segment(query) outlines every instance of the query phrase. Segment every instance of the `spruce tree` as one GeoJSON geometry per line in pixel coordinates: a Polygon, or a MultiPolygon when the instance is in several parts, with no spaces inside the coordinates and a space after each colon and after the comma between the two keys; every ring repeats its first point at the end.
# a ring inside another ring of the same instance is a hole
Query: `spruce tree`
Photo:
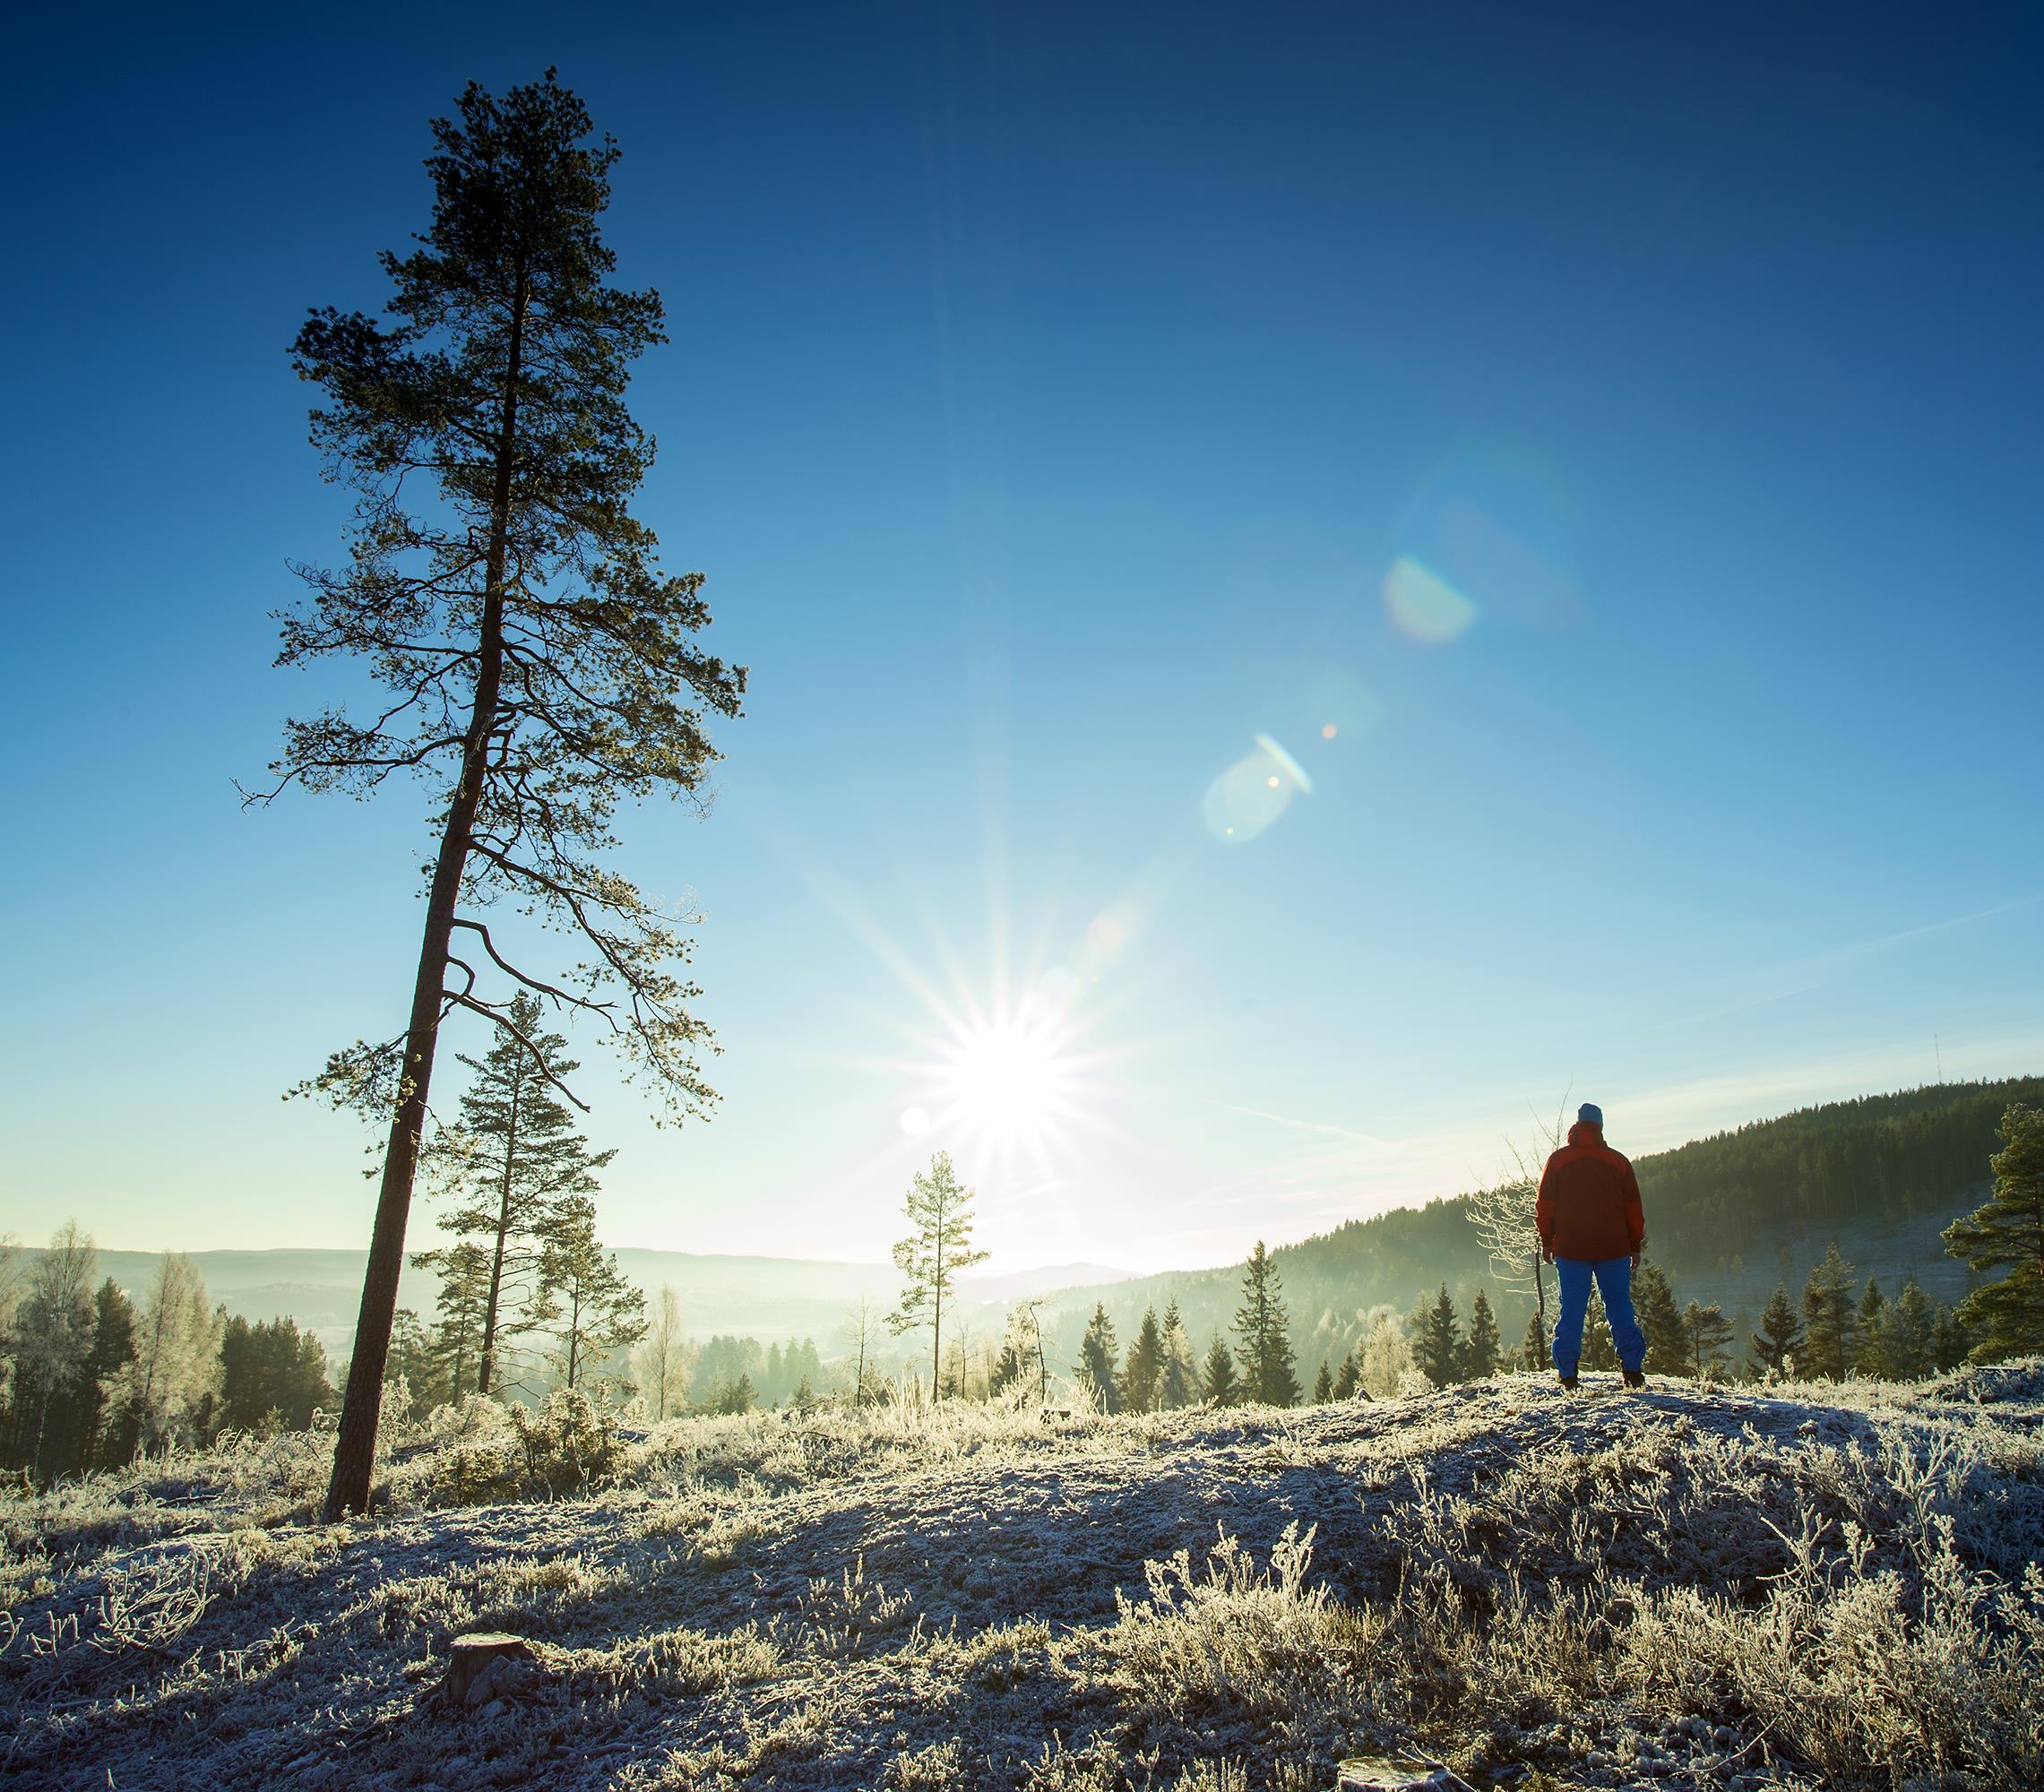
{"type": "Polygon", "coordinates": [[[1349,1400],[1354,1398],[1360,1383],[1359,1347],[1351,1347],[1343,1358],[1340,1368],[1335,1374],[1332,1387],[1332,1396],[1336,1400],[1349,1400]]]}
{"type": "Polygon", "coordinates": [[[1976,1342],[1971,1331],[1961,1315],[1959,1306],[1941,1304],[1937,1306],[1934,1330],[1936,1367],[1939,1373],[1947,1372],[1967,1360],[1976,1342]]]}
{"type": "Polygon", "coordinates": [[[1885,1356],[1885,1299],[1876,1279],[1869,1277],[1858,1309],[1856,1373],[1875,1379],[1887,1379],[1892,1374],[1885,1356]]]}
{"type": "Polygon", "coordinates": [[[1883,1316],[1882,1351],[1886,1374],[1896,1380],[1919,1381],[1936,1371],[1936,1310],[1912,1274],[1905,1280],[1883,1316]]]}
{"type": "Polygon", "coordinates": [[[1667,1273],[1652,1262],[1643,1262],[1633,1276],[1633,1290],[1635,1315],[1647,1344],[1643,1369],[1653,1374],[1679,1376],[1689,1373],[1690,1357],[1682,1312],[1667,1273]]]}
{"type": "Polygon", "coordinates": [[[1682,1371],[1703,1382],[1718,1377],[1730,1363],[1729,1348],[1734,1330],[1717,1304],[1703,1305],[1692,1298],[1680,1316],[1686,1356],[1682,1371]]]}
{"type": "Polygon", "coordinates": [[[1081,1358],[1074,1370],[1081,1388],[1091,1398],[1100,1411],[1110,1413],[1119,1409],[1117,1360],[1119,1348],[1113,1325],[1103,1303],[1098,1303],[1082,1340],[1081,1358]]]}
{"type": "Polygon", "coordinates": [[[1159,1405],[1165,1357],[1162,1331],[1152,1306],[1146,1306],[1135,1341],[1132,1345],[1119,1378],[1120,1409],[1134,1412],[1149,1412],[1159,1405]]]}
{"type": "Polygon", "coordinates": [[[134,1442],[132,1417],[115,1411],[106,1391],[111,1381],[135,1355],[134,1335],[135,1314],[130,1297],[109,1278],[104,1280],[95,1298],[94,1341],[86,1364],[86,1380],[82,1391],[90,1420],[80,1468],[87,1469],[112,1467],[125,1463],[134,1454],[134,1442]]]}
{"type": "Polygon", "coordinates": [[[388,689],[365,723],[339,709],[290,722],[264,803],[292,785],[367,797],[395,776],[426,781],[436,840],[408,1016],[394,1034],[336,1053],[315,1087],[387,1124],[382,1178],[325,1516],[366,1511],[406,1230],[442,1023],[458,1009],[503,1026],[512,987],[586,1014],[656,1086],[677,1117],[703,1115],[714,1099],[696,1060],[713,1042],[686,1006],[697,990],[676,971],[688,952],[671,916],[608,865],[617,806],[661,792],[695,804],[714,757],[704,715],[737,713],[746,679],[694,645],[709,618],[698,576],[664,573],[653,533],[628,508],[651,462],[652,446],[623,402],[632,362],[663,338],[660,297],[608,285],[616,259],[599,236],[617,148],[591,140],[588,109],[549,73],[498,99],[470,84],[454,118],[434,122],[433,219],[410,252],[382,258],[393,289],[384,318],[315,310],[294,342],[294,368],[322,393],[311,426],[331,476],[357,493],[350,554],[339,569],[304,568],[309,596],[283,619],[280,666],[347,655],[388,689]],[[498,896],[582,940],[581,966],[563,977],[524,963],[483,917],[498,896]]]}
{"type": "Polygon", "coordinates": [[[1500,1335],[1495,1314],[1485,1291],[1479,1288],[1474,1296],[1468,1333],[1463,1350],[1463,1379],[1468,1380],[1486,1380],[1498,1373],[1502,1353],[1500,1335]]]}
{"type": "Polygon", "coordinates": [[[1835,1240],[1828,1248],[1825,1258],[1812,1269],[1802,1295],[1802,1320],[1805,1331],[1805,1348],[1798,1355],[1798,1373],[1807,1377],[1841,1380],[1851,1372],[1858,1352],[1858,1306],[1853,1288],[1855,1277],[1852,1266],[1841,1257],[1835,1240]]]}
{"type": "Polygon", "coordinates": [[[1552,1370],[1551,1342],[1548,1327],[1542,1324],[1540,1316],[1537,1314],[1530,1319],[1520,1353],[1522,1366],[1530,1372],[1543,1373],[1552,1370]]]}
{"type": "Polygon", "coordinates": [[[1277,1270],[1262,1240],[1258,1240],[1244,1271],[1243,1302],[1234,1320],[1242,1373],[1242,1396],[1245,1400],[1282,1407],[1297,1405],[1299,1395],[1289,1332],[1289,1314],[1277,1270]]]}
{"type": "Polygon", "coordinates": [[[1413,1355],[1417,1366],[1436,1389],[1445,1388],[1457,1379],[1462,1366],[1462,1347],[1458,1319],[1450,1293],[1443,1282],[1435,1303],[1420,1311],[1413,1355]]]}
{"type": "Polygon", "coordinates": [[[1783,1285],[1778,1284],[1759,1317],[1759,1330],[1750,1335],[1751,1360],[1755,1374],[1789,1374],[1789,1358],[1798,1357],[1804,1345],[1804,1334],[1796,1306],[1783,1285]]]}
{"type": "Polygon", "coordinates": [[[1236,1371],[1234,1360],[1218,1329],[1212,1335],[1205,1359],[1203,1374],[1204,1398],[1214,1407],[1228,1407],[1241,1403],[1244,1396],[1236,1371]]]}
{"type": "Polygon", "coordinates": [[[1162,1322],[1163,1364],[1160,1391],[1160,1404],[1166,1409],[1175,1409],[1196,1405],[1203,1397],[1199,1370],[1175,1297],[1169,1298],[1162,1322]]]}
{"type": "Polygon", "coordinates": [[[1973,1289],[1958,1305],[1957,1319],[1975,1335],[1971,1355],[1978,1362],[1997,1361],[2014,1355],[2044,1351],[2044,1111],[2016,1102],[2005,1110],[1997,1133],[2004,1148],[1989,1159],[1994,1179],[1991,1198],[1970,1215],[1953,1222],[1943,1234],[1948,1254],[1965,1261],[1975,1272],[2005,1270],[2005,1274],[1973,1289]]]}
{"type": "Polygon", "coordinates": [[[985,1261],[988,1254],[972,1246],[974,1190],[959,1184],[949,1153],[940,1151],[934,1156],[928,1171],[914,1175],[905,1200],[905,1213],[913,1229],[893,1246],[893,1258],[905,1280],[896,1310],[887,1317],[888,1327],[897,1335],[927,1324],[932,1329],[931,1392],[933,1402],[939,1397],[944,1314],[959,1273],[985,1261]]]}

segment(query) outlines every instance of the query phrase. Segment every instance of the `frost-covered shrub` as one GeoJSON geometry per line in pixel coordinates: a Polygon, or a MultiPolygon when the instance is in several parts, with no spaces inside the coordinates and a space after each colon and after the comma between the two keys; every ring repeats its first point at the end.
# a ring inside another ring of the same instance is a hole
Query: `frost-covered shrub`
{"type": "Polygon", "coordinates": [[[1200,1567],[1182,1549],[1168,1561],[1144,1564],[1149,1598],[1140,1603],[1117,1591],[1117,1622],[1103,1640],[1116,1685],[1129,1695],[1133,1709],[1155,1719],[1190,1724],[1221,1715],[1273,1718],[1338,1707],[1351,1719],[1368,1703],[1363,1684],[1367,1654],[1382,1626],[1333,1601],[1326,1586],[1308,1584],[1314,1531],[1300,1532],[1289,1524],[1262,1569],[1236,1538],[1223,1531],[1200,1567]]]}

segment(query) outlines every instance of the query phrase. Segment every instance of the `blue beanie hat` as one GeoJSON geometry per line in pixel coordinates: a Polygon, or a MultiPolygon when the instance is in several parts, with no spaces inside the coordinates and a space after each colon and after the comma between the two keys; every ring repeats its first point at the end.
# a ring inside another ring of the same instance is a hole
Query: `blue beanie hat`
{"type": "Polygon", "coordinates": [[[1599,1126],[1603,1124],[1603,1116],[1600,1107],[1595,1104],[1586,1102],[1579,1107],[1578,1123],[1599,1126]]]}

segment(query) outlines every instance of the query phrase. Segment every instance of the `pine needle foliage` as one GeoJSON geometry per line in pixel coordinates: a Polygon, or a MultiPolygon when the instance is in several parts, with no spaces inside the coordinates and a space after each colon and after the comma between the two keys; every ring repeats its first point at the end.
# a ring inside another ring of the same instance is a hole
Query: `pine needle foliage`
{"type": "Polygon", "coordinates": [[[2003,1269],[2007,1273],[1975,1289],[1959,1305],[1958,1320],[1979,1333],[1971,1353],[1976,1361],[1997,1361],[2016,1354],[2044,1350],[2044,1110],[2016,1102],[2005,1110],[1998,1133],[2005,1148],[1989,1159],[1994,1179],[1992,1198],[1967,1217],[1954,1222],[1944,1234],[1948,1253],[1965,1261],[1977,1273],[2003,1269]]]}
{"type": "Polygon", "coordinates": [[[906,1279],[896,1311],[888,1316],[888,1326],[897,1336],[927,1324],[932,1330],[931,1399],[939,1395],[944,1309],[954,1295],[956,1274],[985,1261],[988,1254],[971,1246],[974,1191],[960,1183],[948,1152],[935,1154],[928,1170],[913,1176],[904,1208],[912,1231],[893,1247],[893,1260],[906,1279]]]}

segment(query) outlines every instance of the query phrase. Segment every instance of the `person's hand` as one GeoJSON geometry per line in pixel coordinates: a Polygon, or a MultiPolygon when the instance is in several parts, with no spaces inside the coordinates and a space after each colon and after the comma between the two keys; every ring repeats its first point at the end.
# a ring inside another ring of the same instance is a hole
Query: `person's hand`
{"type": "Polygon", "coordinates": [[[1550,1264],[1557,1262],[1553,1250],[1547,1246],[1543,1245],[1541,1254],[1543,1261],[1550,1264]]]}
{"type": "Polygon", "coordinates": [[[1635,1251],[1630,1255],[1630,1266],[1632,1270],[1638,1271],[1642,1262],[1642,1253],[1635,1251]]]}

